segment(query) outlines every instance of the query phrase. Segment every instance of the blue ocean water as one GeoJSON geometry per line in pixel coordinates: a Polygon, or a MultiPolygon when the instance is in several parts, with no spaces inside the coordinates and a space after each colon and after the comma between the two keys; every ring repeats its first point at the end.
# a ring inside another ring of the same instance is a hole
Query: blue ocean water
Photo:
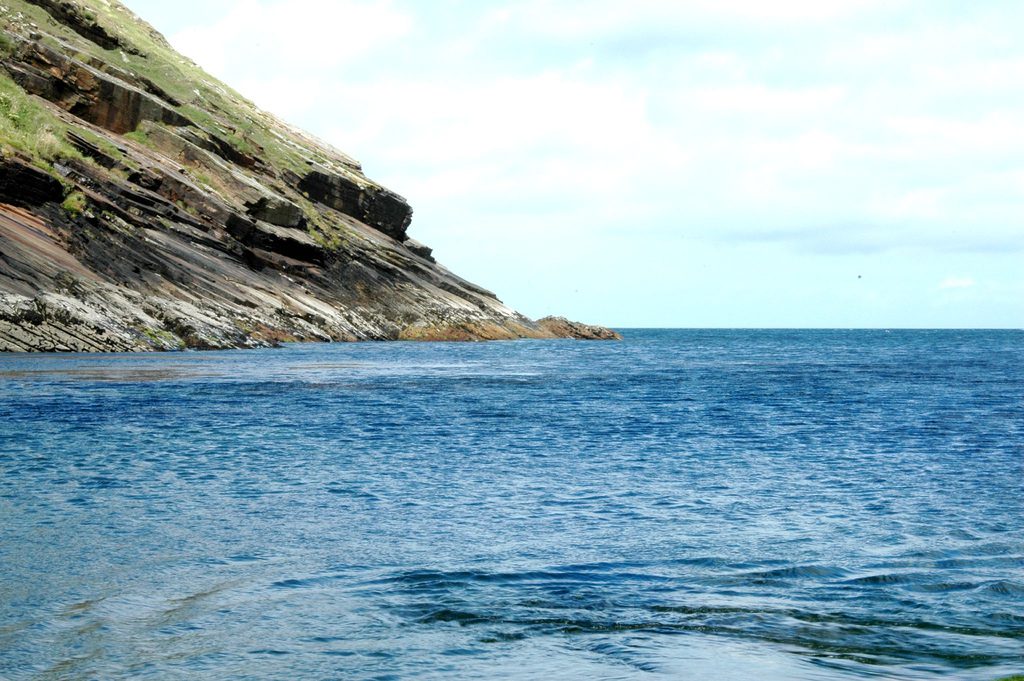
{"type": "Polygon", "coordinates": [[[1008,331],[633,331],[621,343],[547,342],[295,345],[273,350],[133,356],[0,356],[0,678],[7,679],[822,679],[992,679],[1024,668],[1024,333],[1008,331]]]}

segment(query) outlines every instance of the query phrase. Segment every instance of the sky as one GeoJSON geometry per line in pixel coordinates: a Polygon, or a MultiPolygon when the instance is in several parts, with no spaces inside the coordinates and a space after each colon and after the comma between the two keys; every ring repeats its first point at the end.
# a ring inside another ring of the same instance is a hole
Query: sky
{"type": "Polygon", "coordinates": [[[410,235],[434,248],[438,261],[532,317],[554,314],[619,327],[1024,327],[1024,40],[1024,2],[913,0],[491,0],[125,0],[125,4],[165,34],[174,46],[256,103],[360,160],[368,176],[406,197],[415,210],[410,235]]]}

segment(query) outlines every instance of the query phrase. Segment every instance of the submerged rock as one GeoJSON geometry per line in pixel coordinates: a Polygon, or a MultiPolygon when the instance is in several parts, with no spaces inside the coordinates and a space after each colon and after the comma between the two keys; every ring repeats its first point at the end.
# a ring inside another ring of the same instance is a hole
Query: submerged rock
{"type": "Polygon", "coordinates": [[[536,322],[503,305],[493,293],[460,278],[436,262],[431,249],[408,236],[413,210],[401,196],[368,178],[357,161],[262,111],[174,51],[156,31],[112,0],[0,0],[0,169],[0,350],[119,351],[251,347],[287,341],[382,340],[475,340],[566,337],[613,338],[615,332],[562,320],[536,322]]]}

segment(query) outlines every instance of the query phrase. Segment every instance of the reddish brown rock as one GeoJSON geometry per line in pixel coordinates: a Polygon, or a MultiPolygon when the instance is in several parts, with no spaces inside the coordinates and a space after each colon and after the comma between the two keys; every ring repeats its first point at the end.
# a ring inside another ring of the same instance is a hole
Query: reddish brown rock
{"type": "Polygon", "coordinates": [[[136,87],[67,55],[62,54],[42,43],[29,41],[22,44],[12,59],[4,62],[5,67],[13,79],[27,91],[51,101],[77,117],[116,133],[135,131],[142,121],[154,121],[179,126],[192,125],[191,121],[167,103],[136,87]]]}
{"type": "Polygon", "coordinates": [[[584,340],[622,340],[622,335],[608,328],[571,321],[563,317],[549,316],[538,320],[539,327],[556,337],[584,340]]]}

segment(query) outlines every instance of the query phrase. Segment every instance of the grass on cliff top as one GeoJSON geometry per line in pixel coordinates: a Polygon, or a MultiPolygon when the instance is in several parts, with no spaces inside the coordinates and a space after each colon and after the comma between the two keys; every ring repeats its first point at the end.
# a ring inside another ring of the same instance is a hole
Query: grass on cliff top
{"type": "Polygon", "coordinates": [[[323,163],[340,162],[328,151],[296,139],[272,116],[261,110],[234,90],[205,72],[198,65],[176,52],[155,29],[115,0],[77,0],[77,4],[109,33],[138,49],[143,54],[135,55],[118,49],[106,50],[80,36],[66,26],[54,21],[45,10],[22,0],[0,0],[1,20],[6,20],[8,29],[25,35],[33,23],[45,32],[54,34],[86,55],[148,79],[180,102],[179,112],[220,137],[244,154],[258,156],[279,170],[288,169],[301,175],[308,171],[307,158],[323,163]]]}
{"type": "Polygon", "coordinates": [[[37,165],[49,169],[55,160],[71,158],[82,159],[81,155],[66,139],[68,127],[41,103],[29,96],[4,72],[0,70],[0,144],[10,147],[30,157],[37,165]]]}
{"type": "MultiPolygon", "coordinates": [[[[290,131],[286,126],[204,71],[195,63],[176,52],[157,31],[118,2],[105,0],[76,0],[88,16],[125,44],[129,44],[142,54],[133,54],[120,49],[106,50],[77,34],[71,28],[56,21],[43,9],[22,0],[0,0],[0,27],[27,39],[36,29],[43,33],[43,42],[82,61],[97,60],[149,80],[179,102],[177,110],[198,125],[214,133],[241,152],[261,159],[280,172],[288,169],[300,176],[309,171],[308,160],[331,166],[363,184],[377,185],[349,167],[351,161],[338,152],[290,131]]],[[[53,133],[40,136],[20,134],[13,145],[35,157],[45,159],[44,168],[58,157],[82,157],[66,140],[64,135],[69,126],[50,115],[51,121],[41,127],[53,133]]],[[[293,196],[309,220],[308,232],[322,245],[333,250],[342,249],[350,231],[345,225],[326,219],[314,205],[300,196],[293,196]]],[[[123,154],[84,127],[71,126],[81,135],[104,150],[111,157],[125,161],[123,154]]],[[[157,148],[149,138],[145,126],[124,136],[146,146],[157,148]]],[[[223,195],[223,184],[207,176],[202,182],[223,195]]],[[[207,175],[208,168],[187,163],[194,176],[207,175]]],[[[13,97],[28,98],[19,87],[7,79],[13,97]]],[[[0,50],[10,52],[16,43],[9,38],[0,42],[0,50]]],[[[0,129],[0,137],[9,138],[7,131],[0,129]]],[[[43,113],[49,113],[37,103],[43,113]]]]}

